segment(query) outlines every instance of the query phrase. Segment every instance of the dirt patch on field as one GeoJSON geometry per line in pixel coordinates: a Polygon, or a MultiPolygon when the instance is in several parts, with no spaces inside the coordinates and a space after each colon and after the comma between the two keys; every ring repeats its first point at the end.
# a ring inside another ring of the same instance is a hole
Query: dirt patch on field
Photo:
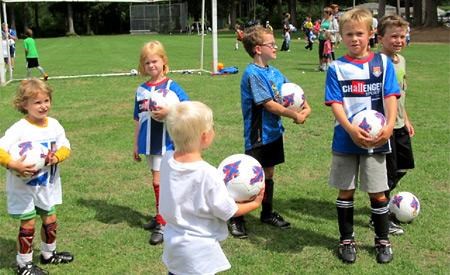
{"type": "Polygon", "coordinates": [[[434,28],[413,28],[411,31],[411,41],[412,43],[416,42],[445,43],[450,43],[450,28],[444,27],[438,27],[434,28]]]}

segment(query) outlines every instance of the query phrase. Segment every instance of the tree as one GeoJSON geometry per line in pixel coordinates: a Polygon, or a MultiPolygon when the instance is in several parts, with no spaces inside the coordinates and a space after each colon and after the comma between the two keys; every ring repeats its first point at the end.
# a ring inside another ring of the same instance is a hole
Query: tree
{"type": "Polygon", "coordinates": [[[66,35],[76,35],[76,33],[74,27],[73,18],[73,14],[72,3],[68,2],[67,3],[67,25],[68,29],[67,30],[66,35]]]}
{"type": "Polygon", "coordinates": [[[435,27],[438,25],[437,10],[437,4],[435,0],[426,0],[425,5],[425,15],[424,26],[427,27],[435,27]]]}
{"type": "Polygon", "coordinates": [[[379,0],[378,5],[378,13],[377,17],[380,18],[384,16],[385,14],[386,4],[386,0],[379,0]]]}
{"type": "Polygon", "coordinates": [[[415,0],[417,1],[413,1],[413,10],[414,26],[421,26],[422,24],[422,1],[420,0],[415,0]]]}

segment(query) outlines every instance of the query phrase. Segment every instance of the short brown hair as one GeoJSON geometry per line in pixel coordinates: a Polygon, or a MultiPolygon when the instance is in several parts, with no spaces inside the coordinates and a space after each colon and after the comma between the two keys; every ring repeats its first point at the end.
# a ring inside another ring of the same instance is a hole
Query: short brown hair
{"type": "Polygon", "coordinates": [[[269,29],[259,25],[257,25],[246,29],[244,33],[244,36],[242,42],[247,53],[253,58],[255,55],[255,46],[260,45],[264,43],[264,40],[263,35],[266,34],[273,34],[273,32],[269,29]]]}
{"type": "Polygon", "coordinates": [[[384,36],[387,28],[395,26],[396,27],[400,27],[406,30],[409,25],[409,23],[401,17],[397,15],[386,15],[381,18],[377,28],[377,31],[380,36],[384,36]]]}
{"type": "Polygon", "coordinates": [[[50,86],[45,82],[36,78],[32,78],[30,79],[22,80],[17,90],[16,95],[13,101],[14,107],[23,114],[27,114],[27,110],[24,107],[28,100],[34,98],[41,93],[46,94],[52,102],[52,90],[50,86]]]}

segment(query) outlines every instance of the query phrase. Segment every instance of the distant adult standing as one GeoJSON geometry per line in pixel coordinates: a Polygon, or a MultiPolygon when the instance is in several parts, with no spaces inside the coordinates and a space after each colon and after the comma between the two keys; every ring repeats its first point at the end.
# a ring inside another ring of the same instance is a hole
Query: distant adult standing
{"type": "Polygon", "coordinates": [[[27,28],[25,32],[26,39],[24,41],[24,45],[25,53],[27,64],[27,77],[30,78],[31,76],[31,71],[33,68],[37,68],[40,72],[42,75],[45,82],[48,78],[48,74],[45,72],[44,68],[39,65],[38,57],[39,57],[35,41],[33,38],[33,32],[31,29],[27,28]]]}
{"type": "Polygon", "coordinates": [[[331,54],[332,60],[335,60],[335,51],[334,53],[335,47],[339,44],[341,37],[340,39],[339,28],[339,14],[338,16],[339,10],[339,6],[336,4],[331,4],[330,7],[332,10],[332,14],[333,18],[331,26],[331,32],[332,30],[331,36],[332,50],[331,54]]]}
{"type": "Polygon", "coordinates": [[[15,44],[18,39],[16,30],[12,28],[8,28],[8,26],[6,23],[2,23],[2,37],[6,37],[7,41],[8,39],[9,41],[10,59],[9,60],[11,63],[11,69],[14,69],[15,61],[15,51],[16,49],[15,44]]]}
{"type": "Polygon", "coordinates": [[[323,57],[324,47],[324,46],[326,39],[326,32],[330,32],[331,30],[332,23],[334,18],[332,14],[332,10],[330,7],[326,7],[323,11],[323,18],[322,18],[318,37],[319,41],[318,53],[319,55],[319,71],[324,71],[324,66],[326,62],[323,57]]]}
{"type": "Polygon", "coordinates": [[[291,19],[290,13],[286,13],[288,12],[284,13],[283,20],[282,19],[283,30],[286,29],[290,29],[290,17],[291,19]]]}
{"type": "Polygon", "coordinates": [[[376,17],[374,16],[373,15],[372,22],[372,32],[373,32],[372,36],[369,40],[369,42],[370,48],[374,48],[377,44],[378,42],[377,35],[378,21],[376,17]]]}

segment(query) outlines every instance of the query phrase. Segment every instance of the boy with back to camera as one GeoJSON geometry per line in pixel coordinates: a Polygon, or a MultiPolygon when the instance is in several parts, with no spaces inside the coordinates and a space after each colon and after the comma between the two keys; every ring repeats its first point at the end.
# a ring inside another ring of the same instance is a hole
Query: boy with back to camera
{"type": "Polygon", "coordinates": [[[360,189],[368,193],[370,199],[372,220],[374,221],[376,258],[378,263],[389,263],[393,258],[391,246],[388,235],[389,225],[389,217],[388,200],[384,193],[389,188],[387,183],[385,154],[391,151],[389,140],[392,133],[396,117],[397,105],[397,98],[400,94],[393,65],[389,58],[382,54],[375,54],[368,49],[369,38],[372,34],[371,26],[372,22],[372,15],[367,9],[354,9],[345,13],[340,19],[340,29],[343,43],[347,49],[347,54],[331,64],[326,77],[325,98],[325,104],[330,106],[336,121],[332,146],[332,160],[329,183],[331,187],[339,189],[336,203],[340,236],[338,255],[345,263],[354,263],[356,259],[356,253],[353,228],[354,202],[354,193],[360,178],[360,189]],[[353,116],[364,109],[375,110],[382,113],[386,116],[387,123],[375,138],[371,138],[366,131],[351,123],[353,116]]]}
{"type": "MultiPolygon", "coordinates": [[[[378,28],[378,41],[382,44],[381,52],[389,57],[394,65],[398,82],[401,92],[401,96],[398,101],[397,115],[393,133],[390,139],[392,148],[392,152],[386,155],[386,159],[388,180],[389,190],[385,192],[386,197],[390,200],[390,194],[407,171],[414,168],[414,160],[411,142],[411,138],[416,134],[413,126],[406,111],[405,104],[406,91],[407,87],[406,78],[406,62],[404,57],[398,53],[405,47],[406,41],[407,29],[409,25],[404,19],[397,15],[389,15],[382,18],[379,23],[378,28]]],[[[393,235],[400,235],[404,233],[404,229],[392,220],[390,220],[389,233],[393,235]]]]}
{"type": "Polygon", "coordinates": [[[56,252],[57,223],[56,206],[62,203],[62,191],[59,164],[69,157],[71,152],[69,141],[66,137],[64,129],[56,119],[48,116],[52,102],[52,90],[47,84],[40,80],[34,78],[21,81],[14,102],[15,108],[25,115],[24,117],[10,127],[0,139],[0,164],[8,169],[6,183],[8,213],[14,218],[20,221],[19,233],[17,239],[17,252],[16,256],[17,268],[17,274],[28,275],[35,275],[48,274],[48,272],[33,263],[33,246],[36,224],[36,216],[41,216],[42,224],[40,231],[41,240],[40,253],[40,264],[59,264],[72,262],[74,257],[70,252],[56,252]],[[45,166],[39,170],[33,165],[25,164],[24,157],[14,160],[9,153],[13,146],[20,146],[25,152],[32,142],[39,143],[48,149],[45,166]]]}
{"type": "MultiPolygon", "coordinates": [[[[244,48],[253,60],[246,68],[241,81],[241,105],[244,123],[245,154],[252,156],[262,165],[265,175],[265,194],[259,221],[283,229],[290,228],[290,223],[284,220],[282,216],[273,210],[274,181],[273,181],[275,166],[284,162],[283,131],[281,116],[291,118],[295,124],[303,124],[312,111],[306,99],[302,111],[290,110],[282,105],[283,100],[280,93],[281,85],[290,81],[277,69],[269,65],[270,61],[276,59],[277,49],[273,33],[269,30],[260,26],[255,26],[246,30],[243,41],[244,48]]],[[[239,238],[247,238],[243,215],[229,220],[230,231],[233,236],[239,238]]]]}
{"type": "Polygon", "coordinates": [[[263,198],[264,189],[260,191],[253,201],[242,203],[236,203],[229,195],[225,185],[217,169],[202,159],[202,151],[207,149],[212,143],[215,136],[213,125],[213,114],[211,109],[203,103],[195,101],[186,101],[175,105],[169,112],[166,119],[166,125],[175,145],[175,152],[171,151],[164,155],[161,166],[160,212],[167,222],[164,230],[163,261],[169,270],[169,274],[214,274],[229,269],[230,265],[220,246],[219,242],[225,240],[228,235],[226,221],[233,216],[245,214],[259,207],[263,198]]]}

